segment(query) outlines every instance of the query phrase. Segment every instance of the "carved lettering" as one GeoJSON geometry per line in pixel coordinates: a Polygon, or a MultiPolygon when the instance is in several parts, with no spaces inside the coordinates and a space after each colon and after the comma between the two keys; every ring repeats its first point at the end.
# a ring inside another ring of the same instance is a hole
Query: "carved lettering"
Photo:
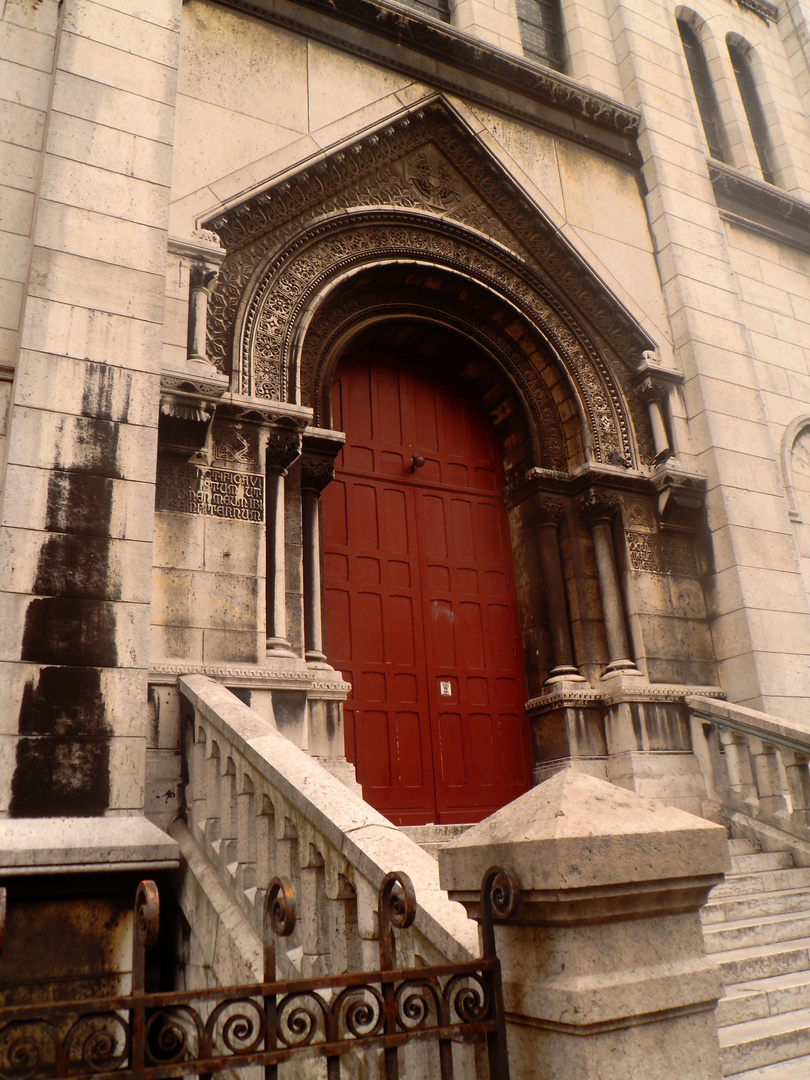
{"type": "Polygon", "coordinates": [[[187,514],[200,514],[259,523],[264,520],[264,478],[260,475],[192,465],[184,462],[158,461],[155,510],[187,514]]]}
{"type": "Polygon", "coordinates": [[[664,537],[658,534],[627,532],[626,536],[632,569],[651,573],[670,574],[693,577],[698,576],[698,570],[695,552],[690,540],[680,537],[664,537]]]}

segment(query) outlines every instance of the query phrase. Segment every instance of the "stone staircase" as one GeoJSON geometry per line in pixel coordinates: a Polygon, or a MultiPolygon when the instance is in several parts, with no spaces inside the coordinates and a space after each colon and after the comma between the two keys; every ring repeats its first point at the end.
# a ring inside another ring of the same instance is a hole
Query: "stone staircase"
{"type": "MultiPolygon", "coordinates": [[[[764,853],[751,840],[729,840],[733,867],[722,885],[715,888],[703,913],[704,935],[707,949],[721,968],[727,992],[718,1005],[717,1019],[724,1073],[727,1080],[810,1080],[810,868],[796,868],[789,852],[764,853]]],[[[436,858],[439,848],[470,826],[430,826],[402,827],[402,831],[436,858]]]]}
{"type": "Polygon", "coordinates": [[[732,1080],[808,1080],[810,1076],[810,868],[796,868],[789,852],[764,853],[749,840],[731,840],[732,868],[724,883],[714,889],[703,913],[705,945],[722,970],[727,993],[718,1005],[717,1018],[724,1075],[732,1080]]]}

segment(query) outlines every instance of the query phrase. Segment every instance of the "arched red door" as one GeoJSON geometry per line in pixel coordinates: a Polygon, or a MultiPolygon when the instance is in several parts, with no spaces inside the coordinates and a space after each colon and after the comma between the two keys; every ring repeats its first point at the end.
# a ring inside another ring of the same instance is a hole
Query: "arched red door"
{"type": "Polygon", "coordinates": [[[530,752],[524,708],[526,693],[508,522],[499,494],[503,482],[500,452],[489,422],[459,388],[403,357],[366,353],[342,362],[333,385],[333,423],[347,434],[346,446],[337,461],[336,478],[322,494],[326,655],[353,686],[345,711],[346,750],[367,799],[396,824],[473,822],[479,820],[527,790],[530,777],[530,752]]]}

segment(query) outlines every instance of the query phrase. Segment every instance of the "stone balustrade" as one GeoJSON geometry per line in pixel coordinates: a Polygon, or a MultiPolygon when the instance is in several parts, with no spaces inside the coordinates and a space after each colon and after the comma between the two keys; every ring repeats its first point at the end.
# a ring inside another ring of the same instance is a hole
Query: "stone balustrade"
{"type": "Polygon", "coordinates": [[[693,749],[701,765],[708,797],[716,804],[721,815],[745,831],[754,833],[766,850],[772,845],[768,841],[787,843],[800,865],[810,865],[810,729],[743,707],[695,695],[685,698],[690,711],[693,749]]]}
{"type": "MultiPolygon", "coordinates": [[[[377,892],[384,875],[392,869],[404,870],[414,882],[420,910],[412,928],[398,937],[398,962],[404,965],[464,961],[479,955],[477,929],[439,887],[437,862],[327,770],[219,684],[201,674],[179,678],[179,688],[188,706],[185,757],[187,764],[186,804],[187,828],[180,823],[173,831],[198,883],[213,873],[217,881],[207,889],[236,904],[237,911],[219,917],[234,924],[247,919],[254,932],[240,935],[253,941],[242,952],[259,955],[265,886],[276,874],[291,878],[298,900],[298,923],[294,935],[278,945],[279,977],[289,978],[374,969],[379,964],[376,920],[377,892]]],[[[194,911],[185,914],[195,933],[203,933],[202,921],[194,911]]],[[[202,977],[222,979],[231,972],[210,970],[202,977]]]]}

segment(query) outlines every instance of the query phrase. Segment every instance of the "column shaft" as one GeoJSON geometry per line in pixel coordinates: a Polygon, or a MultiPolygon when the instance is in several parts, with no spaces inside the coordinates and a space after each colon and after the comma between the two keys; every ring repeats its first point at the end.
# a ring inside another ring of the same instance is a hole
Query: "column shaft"
{"type": "Polygon", "coordinates": [[[314,490],[302,489],[304,603],[305,655],[306,661],[324,661],[322,621],[322,593],[320,560],[319,493],[314,490]]]}

